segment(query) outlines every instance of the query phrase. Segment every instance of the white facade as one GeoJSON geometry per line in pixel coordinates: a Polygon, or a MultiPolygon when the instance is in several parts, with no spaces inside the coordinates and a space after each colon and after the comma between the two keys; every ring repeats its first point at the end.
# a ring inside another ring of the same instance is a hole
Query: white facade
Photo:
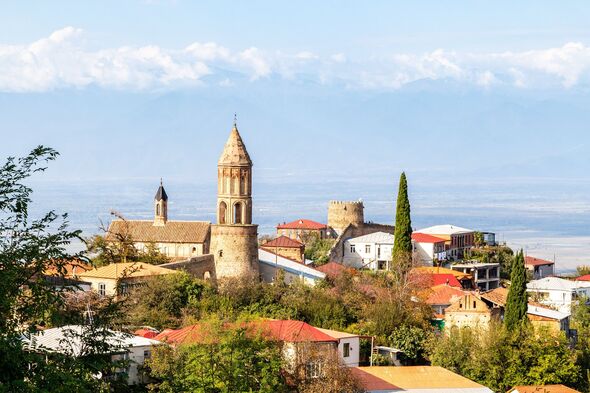
{"type": "Polygon", "coordinates": [[[556,277],[548,277],[541,279],[532,281],[527,284],[527,290],[531,299],[554,308],[563,313],[570,314],[572,304],[576,303],[580,297],[590,297],[590,282],[576,281],[572,281],[556,277]]]}
{"type": "Polygon", "coordinates": [[[258,250],[259,264],[259,270],[262,280],[266,282],[273,282],[279,269],[284,272],[284,281],[288,284],[296,280],[300,280],[309,285],[314,285],[325,278],[325,273],[319,271],[296,261],[284,257],[261,248],[258,250]]]}
{"type": "Polygon", "coordinates": [[[317,328],[320,331],[338,340],[338,345],[337,349],[339,357],[343,364],[348,367],[358,367],[360,362],[360,336],[332,330],[317,328]]]}
{"type": "Polygon", "coordinates": [[[364,268],[374,270],[388,270],[392,259],[394,240],[394,235],[383,232],[376,232],[371,234],[349,239],[344,242],[343,264],[347,266],[359,269],[364,268]]]}
{"type": "MultiPolygon", "coordinates": [[[[140,366],[151,356],[152,347],[162,343],[159,341],[115,331],[104,330],[104,340],[113,346],[113,353],[112,357],[113,361],[124,359],[129,361],[129,367],[124,371],[128,374],[127,382],[131,385],[143,382],[142,375],[139,371],[140,366]]],[[[84,356],[86,350],[82,337],[90,333],[88,326],[76,325],[69,325],[58,328],[48,329],[32,335],[27,343],[30,350],[62,353],[73,357],[84,356]]],[[[97,339],[95,334],[92,339],[97,339]]]]}

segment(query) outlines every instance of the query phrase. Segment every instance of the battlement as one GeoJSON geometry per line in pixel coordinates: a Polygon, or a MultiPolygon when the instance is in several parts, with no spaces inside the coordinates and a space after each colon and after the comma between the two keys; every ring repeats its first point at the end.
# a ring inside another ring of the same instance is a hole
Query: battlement
{"type": "Polygon", "coordinates": [[[350,225],[358,226],[364,224],[364,206],[362,201],[339,201],[333,200],[329,202],[328,209],[328,226],[334,230],[337,234],[341,233],[344,229],[350,225]]]}

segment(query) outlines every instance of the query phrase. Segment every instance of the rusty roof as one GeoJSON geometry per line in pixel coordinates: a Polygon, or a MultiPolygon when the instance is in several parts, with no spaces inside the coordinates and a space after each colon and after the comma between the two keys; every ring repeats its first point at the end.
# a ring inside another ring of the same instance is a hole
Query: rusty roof
{"type": "Polygon", "coordinates": [[[111,222],[105,239],[112,242],[117,240],[116,234],[128,234],[132,240],[136,242],[185,243],[205,243],[209,236],[210,228],[210,222],[202,221],[168,221],[162,226],[153,225],[153,221],[149,220],[122,220],[118,219],[111,222]]]}
{"type": "Polygon", "coordinates": [[[272,247],[295,248],[300,248],[304,246],[304,244],[296,240],[290,238],[286,236],[280,236],[263,244],[261,247],[272,247]]]}

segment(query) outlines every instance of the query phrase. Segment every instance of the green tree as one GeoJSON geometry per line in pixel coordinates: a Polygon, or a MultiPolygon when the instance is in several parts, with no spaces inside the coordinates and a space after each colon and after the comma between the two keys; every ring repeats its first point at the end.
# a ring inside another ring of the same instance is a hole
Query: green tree
{"type": "Polygon", "coordinates": [[[404,357],[414,364],[423,363],[425,359],[425,354],[427,350],[427,344],[431,336],[431,330],[427,330],[421,327],[408,325],[404,324],[395,329],[389,338],[389,341],[392,346],[402,351],[404,357]]]}
{"type": "Polygon", "coordinates": [[[511,272],[511,282],[508,294],[504,316],[504,322],[508,330],[512,331],[520,326],[523,322],[528,321],[527,316],[528,297],[526,290],[526,274],[524,262],[523,252],[521,249],[513,260],[511,272]]]}
{"type": "Polygon", "coordinates": [[[411,237],[412,233],[410,205],[408,194],[406,175],[403,171],[400,177],[399,185],[396,208],[396,214],[394,236],[394,240],[393,259],[392,264],[397,265],[402,274],[407,273],[411,267],[412,255],[412,244],[411,237]]]}
{"type": "Polygon", "coordinates": [[[244,328],[224,326],[220,321],[203,323],[202,329],[203,335],[197,338],[198,343],[181,344],[176,349],[164,346],[155,349],[147,366],[156,382],[150,386],[150,391],[163,392],[217,392],[221,393],[250,392],[270,393],[286,391],[286,385],[281,373],[282,361],[280,346],[275,342],[266,340],[263,336],[248,331],[244,328]]]}

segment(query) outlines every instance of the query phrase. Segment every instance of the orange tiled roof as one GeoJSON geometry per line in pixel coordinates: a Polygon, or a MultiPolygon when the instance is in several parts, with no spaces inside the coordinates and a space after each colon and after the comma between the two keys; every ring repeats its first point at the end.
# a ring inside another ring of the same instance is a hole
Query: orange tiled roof
{"type": "Polygon", "coordinates": [[[79,276],[83,278],[105,278],[109,279],[132,278],[178,273],[176,271],[141,262],[129,262],[127,263],[115,263],[90,270],[80,274],[79,276]]]}
{"type": "Polygon", "coordinates": [[[458,300],[463,296],[464,292],[457,288],[448,285],[442,284],[443,285],[438,285],[431,288],[431,292],[425,302],[430,305],[440,305],[451,304],[458,300]]]}
{"type": "MultiPolygon", "coordinates": [[[[69,278],[80,275],[80,274],[93,268],[90,264],[80,261],[72,261],[64,264],[64,277],[69,278]]],[[[44,272],[45,275],[50,276],[58,276],[59,274],[57,269],[55,265],[50,265],[44,272]]]]}
{"type": "Polygon", "coordinates": [[[155,226],[151,220],[114,220],[110,225],[105,239],[112,242],[117,240],[116,234],[127,234],[133,241],[142,242],[183,243],[205,243],[209,235],[210,227],[210,223],[203,221],[167,221],[165,225],[161,226],[155,226]]]}
{"type": "Polygon", "coordinates": [[[442,238],[427,234],[417,232],[413,232],[411,236],[412,240],[419,243],[437,243],[446,242],[447,240],[442,238]]]}
{"type": "Polygon", "coordinates": [[[290,238],[286,236],[280,236],[268,242],[267,242],[260,247],[273,247],[294,248],[300,248],[305,245],[304,244],[296,240],[290,238]]]}

